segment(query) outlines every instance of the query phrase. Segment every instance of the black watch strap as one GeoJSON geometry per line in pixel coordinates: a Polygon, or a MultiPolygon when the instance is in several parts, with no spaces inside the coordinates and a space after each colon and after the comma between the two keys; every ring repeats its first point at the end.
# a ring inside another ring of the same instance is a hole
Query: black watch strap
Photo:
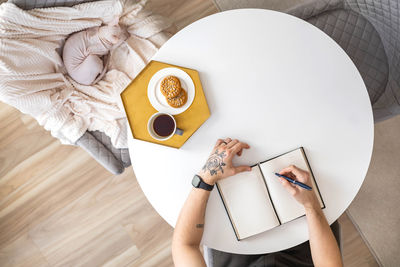
{"type": "Polygon", "coordinates": [[[195,174],[192,180],[192,185],[196,188],[200,188],[208,191],[212,191],[214,187],[214,185],[211,185],[204,182],[202,178],[199,175],[195,174]]]}

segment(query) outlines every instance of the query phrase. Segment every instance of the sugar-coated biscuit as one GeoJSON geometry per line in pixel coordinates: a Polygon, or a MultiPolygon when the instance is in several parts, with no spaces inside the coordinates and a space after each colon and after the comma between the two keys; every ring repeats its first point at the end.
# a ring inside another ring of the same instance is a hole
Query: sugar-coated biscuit
{"type": "Polygon", "coordinates": [[[170,75],[170,76],[165,77],[161,82],[160,89],[163,95],[167,98],[173,98],[177,96],[181,93],[181,86],[179,78],[170,75]]]}
{"type": "Polygon", "coordinates": [[[171,98],[167,98],[167,101],[170,106],[176,108],[182,107],[187,101],[187,94],[185,90],[183,89],[182,89],[179,95],[175,97],[171,98]]]}

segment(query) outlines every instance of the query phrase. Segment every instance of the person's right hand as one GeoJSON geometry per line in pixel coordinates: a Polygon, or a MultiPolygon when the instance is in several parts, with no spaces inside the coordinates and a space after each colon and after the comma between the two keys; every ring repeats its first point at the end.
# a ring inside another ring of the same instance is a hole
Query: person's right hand
{"type": "MultiPolygon", "coordinates": [[[[309,191],[293,184],[289,182],[283,178],[278,178],[284,187],[297,201],[303,205],[305,209],[311,208],[315,208],[320,209],[320,205],[318,200],[313,190],[309,191]]],[[[278,173],[303,183],[311,186],[310,177],[308,172],[298,168],[296,166],[292,165],[286,168],[285,168],[278,173]]]]}

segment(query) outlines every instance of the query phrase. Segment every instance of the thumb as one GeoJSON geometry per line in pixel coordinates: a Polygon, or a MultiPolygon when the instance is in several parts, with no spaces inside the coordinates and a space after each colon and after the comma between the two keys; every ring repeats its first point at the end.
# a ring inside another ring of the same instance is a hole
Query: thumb
{"type": "Polygon", "coordinates": [[[280,181],[284,188],[292,195],[294,195],[296,193],[296,189],[286,180],[283,178],[279,178],[280,181]]]}
{"type": "Polygon", "coordinates": [[[247,171],[251,171],[251,167],[249,166],[242,165],[244,166],[239,166],[234,168],[235,172],[235,173],[239,173],[247,171]]]}

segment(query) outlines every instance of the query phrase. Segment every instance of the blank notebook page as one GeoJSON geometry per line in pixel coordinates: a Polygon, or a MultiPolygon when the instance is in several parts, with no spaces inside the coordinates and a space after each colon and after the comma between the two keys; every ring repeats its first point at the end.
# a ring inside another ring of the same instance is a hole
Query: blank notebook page
{"type": "MultiPolygon", "coordinates": [[[[277,177],[274,173],[279,173],[283,169],[291,165],[294,165],[302,169],[307,171],[312,175],[309,169],[301,149],[297,149],[288,153],[263,163],[260,166],[269,189],[270,195],[281,223],[285,223],[297,218],[305,214],[305,211],[302,205],[297,202],[292,195],[290,195],[282,185],[277,177]]],[[[317,190],[318,190],[314,182],[314,179],[311,178],[312,185],[311,185],[317,196],[322,208],[323,205],[317,190]]]]}
{"type": "Polygon", "coordinates": [[[250,172],[244,172],[228,178],[218,181],[218,185],[220,192],[237,233],[238,233],[239,239],[242,239],[259,233],[273,228],[279,225],[271,203],[260,171],[258,166],[254,166],[250,172]]]}

